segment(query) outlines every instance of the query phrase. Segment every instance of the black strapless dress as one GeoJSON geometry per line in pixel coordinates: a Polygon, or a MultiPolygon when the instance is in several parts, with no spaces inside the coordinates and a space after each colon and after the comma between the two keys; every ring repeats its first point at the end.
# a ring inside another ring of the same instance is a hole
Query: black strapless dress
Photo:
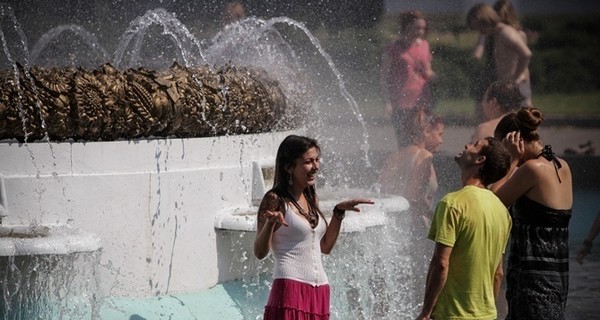
{"type": "Polygon", "coordinates": [[[571,216],[571,209],[565,210],[558,210],[547,207],[522,195],[512,206],[511,213],[513,220],[506,279],[507,283],[507,290],[506,295],[509,309],[507,319],[540,319],[549,320],[565,318],[565,309],[567,301],[569,268],[568,227],[571,216]]]}

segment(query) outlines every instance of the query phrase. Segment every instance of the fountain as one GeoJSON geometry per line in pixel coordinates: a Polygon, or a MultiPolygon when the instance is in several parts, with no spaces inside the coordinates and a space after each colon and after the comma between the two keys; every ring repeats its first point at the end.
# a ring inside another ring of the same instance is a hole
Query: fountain
{"type": "Polygon", "coordinates": [[[271,261],[258,261],[249,253],[254,236],[256,203],[268,188],[277,147],[287,134],[309,134],[321,140],[325,155],[333,155],[324,164],[326,175],[319,178],[322,209],[329,212],[336,199],[370,195],[378,204],[361,215],[348,214],[338,250],[324,261],[333,285],[333,319],[342,319],[358,315],[366,320],[378,314],[406,315],[413,311],[409,246],[410,230],[406,230],[406,199],[378,194],[378,190],[352,190],[341,176],[350,161],[363,161],[362,166],[370,167],[366,129],[362,116],[331,59],[304,25],[289,18],[260,19],[250,18],[227,26],[208,43],[197,39],[174,15],[163,9],[150,10],[133,21],[121,36],[112,60],[94,35],[77,25],[63,25],[50,30],[29,50],[19,23],[9,7],[2,4],[0,38],[10,68],[1,72],[0,111],[0,195],[3,216],[0,251],[4,253],[0,268],[12,271],[2,275],[4,319],[27,319],[32,317],[97,319],[196,318],[209,314],[214,319],[256,319],[261,313],[269,283],[271,261]],[[352,121],[362,130],[353,141],[358,141],[357,159],[341,161],[335,152],[349,146],[324,127],[328,104],[299,55],[275,26],[284,24],[306,36],[336,79],[339,95],[356,119],[352,121]],[[45,49],[69,31],[82,39],[96,58],[111,59],[95,66],[73,67],[70,59],[47,57],[45,49]],[[175,55],[162,61],[144,56],[145,41],[165,36],[177,50],[175,55]],[[74,270],[66,278],[82,277],[87,286],[58,285],[35,275],[42,266],[47,270],[74,270]],[[20,288],[6,282],[14,276],[44,292],[42,301],[14,306],[28,298],[12,294],[20,288]],[[48,246],[42,253],[22,249],[22,238],[27,237],[31,247],[48,246]],[[88,297],[73,302],[73,296],[88,297]],[[14,262],[18,255],[26,262],[14,262]]]}

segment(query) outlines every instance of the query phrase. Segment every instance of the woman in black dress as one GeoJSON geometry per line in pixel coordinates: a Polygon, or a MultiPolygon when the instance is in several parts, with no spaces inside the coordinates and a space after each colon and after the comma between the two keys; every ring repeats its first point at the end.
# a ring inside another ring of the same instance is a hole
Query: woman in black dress
{"type": "Polygon", "coordinates": [[[562,159],[556,157],[549,145],[544,145],[537,130],[543,119],[541,111],[536,108],[524,108],[504,116],[497,126],[494,134],[496,138],[504,138],[505,144],[513,154],[511,169],[506,177],[490,187],[507,206],[512,205],[511,214],[513,220],[506,278],[507,282],[508,319],[564,319],[568,288],[568,260],[569,256],[568,241],[568,228],[573,200],[571,171],[567,163],[562,159]]]}

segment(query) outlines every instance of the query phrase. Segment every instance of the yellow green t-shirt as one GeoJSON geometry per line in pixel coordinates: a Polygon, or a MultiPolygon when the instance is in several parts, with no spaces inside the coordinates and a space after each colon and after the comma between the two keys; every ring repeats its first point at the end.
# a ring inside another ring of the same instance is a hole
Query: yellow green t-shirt
{"type": "Polygon", "coordinates": [[[473,186],[466,186],[459,190],[448,194],[441,199],[436,208],[428,236],[429,239],[453,248],[450,256],[448,277],[435,305],[432,317],[436,319],[495,319],[497,315],[493,290],[495,272],[506,247],[512,222],[507,209],[499,199],[489,190],[473,186]]]}

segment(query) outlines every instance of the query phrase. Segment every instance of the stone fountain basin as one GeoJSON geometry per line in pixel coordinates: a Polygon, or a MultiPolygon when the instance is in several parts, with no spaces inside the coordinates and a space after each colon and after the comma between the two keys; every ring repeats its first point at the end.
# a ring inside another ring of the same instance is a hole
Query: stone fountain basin
{"type": "Polygon", "coordinates": [[[0,256],[49,255],[47,254],[62,255],[79,252],[86,252],[95,251],[101,248],[100,238],[93,234],[67,226],[16,225],[4,226],[0,226],[0,256]]]}
{"type": "MultiPolygon", "coordinates": [[[[343,200],[354,198],[367,198],[374,201],[375,205],[358,205],[362,212],[357,212],[347,211],[342,227],[341,232],[345,233],[354,232],[363,232],[370,227],[382,226],[388,223],[391,215],[395,215],[400,214],[409,208],[408,201],[403,197],[370,192],[358,189],[332,190],[325,189],[318,192],[321,198],[320,204],[320,208],[327,218],[330,219],[335,204],[343,200]]],[[[248,206],[223,209],[217,215],[215,221],[215,228],[221,230],[244,231],[256,232],[256,215],[258,210],[258,206],[248,206]]]]}

